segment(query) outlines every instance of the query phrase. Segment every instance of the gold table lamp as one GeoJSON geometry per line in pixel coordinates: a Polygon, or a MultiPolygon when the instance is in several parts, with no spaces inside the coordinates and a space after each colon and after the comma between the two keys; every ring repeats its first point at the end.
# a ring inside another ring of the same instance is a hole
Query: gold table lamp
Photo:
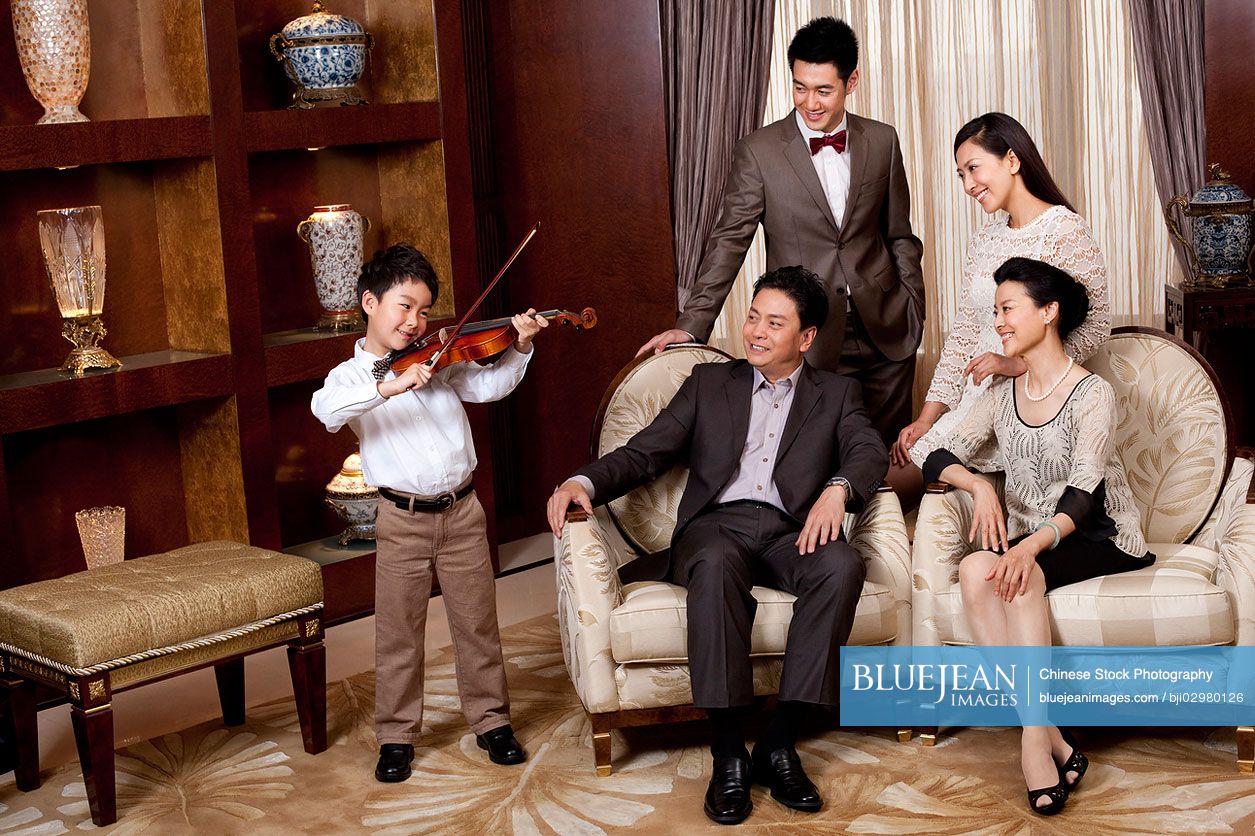
{"type": "Polygon", "coordinates": [[[105,246],[101,206],[86,206],[38,211],[40,242],[46,268],[63,321],[62,335],[75,346],[60,369],[81,377],[86,369],[120,367],[122,363],[98,344],[107,332],[101,320],[105,289],[105,246]]]}

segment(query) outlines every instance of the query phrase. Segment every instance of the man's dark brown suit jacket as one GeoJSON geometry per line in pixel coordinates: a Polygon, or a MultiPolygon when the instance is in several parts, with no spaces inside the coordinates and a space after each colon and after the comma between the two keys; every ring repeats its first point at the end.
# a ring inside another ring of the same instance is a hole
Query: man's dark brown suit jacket
{"type": "MultiPolygon", "coordinates": [[[[715,502],[738,469],[749,426],[754,368],[744,359],[730,362],[697,365],[670,402],[650,424],[622,446],[577,472],[593,483],[595,504],[604,504],[660,476],[677,463],[686,463],[690,469],[672,539],[673,545],[690,522],[715,502]]],[[[829,479],[842,475],[854,489],[849,507],[855,511],[874,491],[888,469],[888,453],[864,411],[859,384],[847,376],[821,371],[805,363],[780,442],[773,476],[786,511],[802,524],[829,479]]],[[[624,582],[667,579],[671,568],[669,550],[626,563],[619,572],[624,582]]]]}

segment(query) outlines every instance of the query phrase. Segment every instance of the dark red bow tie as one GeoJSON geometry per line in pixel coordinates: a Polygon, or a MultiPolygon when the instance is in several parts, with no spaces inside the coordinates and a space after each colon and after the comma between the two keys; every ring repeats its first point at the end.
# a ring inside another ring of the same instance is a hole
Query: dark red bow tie
{"type": "Polygon", "coordinates": [[[846,147],[846,130],[841,130],[834,134],[821,137],[813,137],[809,139],[810,152],[812,156],[818,153],[826,146],[830,146],[838,153],[843,153],[846,147]]]}

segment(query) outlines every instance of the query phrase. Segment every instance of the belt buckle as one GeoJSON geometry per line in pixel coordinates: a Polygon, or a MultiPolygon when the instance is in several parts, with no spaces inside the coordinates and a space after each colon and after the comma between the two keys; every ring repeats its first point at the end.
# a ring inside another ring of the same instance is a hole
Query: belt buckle
{"type": "Polygon", "coordinates": [[[438,496],[434,501],[436,503],[438,510],[443,511],[452,507],[455,503],[457,498],[454,491],[448,491],[438,496]]]}

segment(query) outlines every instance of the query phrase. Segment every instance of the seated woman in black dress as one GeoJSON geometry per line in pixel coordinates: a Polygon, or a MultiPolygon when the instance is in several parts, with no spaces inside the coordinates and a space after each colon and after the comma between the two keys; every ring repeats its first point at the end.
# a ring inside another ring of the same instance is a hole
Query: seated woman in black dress
{"type": "MultiPolygon", "coordinates": [[[[1154,562],[1141,532],[1139,514],[1112,442],[1116,416],[1114,392],[1110,384],[1076,364],[1063,349],[1063,338],[1085,319],[1089,305],[1085,287],[1062,270],[1034,259],[1012,258],[996,270],[995,319],[1005,355],[1024,359],[1028,371],[993,384],[923,464],[925,482],[941,480],[971,493],[974,502],[970,538],[985,549],[964,557],[959,570],[964,612],[977,645],[1045,646],[1052,642],[1045,594],[1054,588],[1099,576],[1141,568],[1154,562]],[[1005,519],[994,487],[985,477],[969,472],[963,463],[979,456],[994,456],[1006,474],[1005,519]]],[[[1086,769],[1089,761],[1053,726],[1023,728],[1022,761],[1031,809],[1044,815],[1059,812],[1086,769]]]]}

